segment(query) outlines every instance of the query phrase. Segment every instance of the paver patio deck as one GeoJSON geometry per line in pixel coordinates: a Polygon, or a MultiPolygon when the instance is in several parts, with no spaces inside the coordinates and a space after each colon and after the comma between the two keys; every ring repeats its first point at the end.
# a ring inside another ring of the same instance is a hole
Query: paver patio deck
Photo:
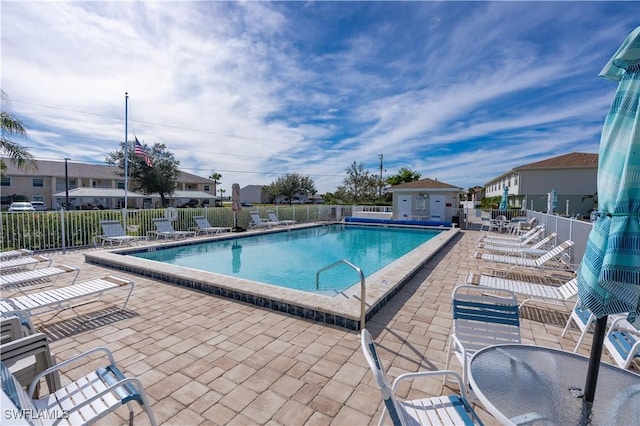
{"type": "MultiPolygon", "coordinates": [[[[377,423],[381,410],[381,398],[361,352],[358,333],[259,308],[255,306],[84,263],[83,251],[53,254],[54,262],[62,262],[82,268],[78,281],[108,274],[130,277],[137,283],[126,311],[82,323],[69,311],[52,318],[35,318],[36,326],[50,337],[52,350],[60,361],[96,346],[106,346],[112,350],[118,363],[126,374],[138,377],[144,385],[159,423],[170,425],[304,425],[364,425],[377,423]]],[[[451,330],[451,292],[456,285],[464,283],[466,274],[480,270],[480,261],[471,257],[479,235],[478,231],[463,231],[440,252],[386,305],[366,325],[376,342],[388,373],[393,379],[403,372],[444,368],[446,343],[451,330]]],[[[521,327],[523,343],[573,350],[579,333],[573,328],[564,339],[560,335],[569,311],[534,307],[525,308],[521,327]]],[[[403,397],[443,393],[442,382],[400,387],[403,397]]],[[[87,363],[61,377],[63,383],[87,373],[95,364],[87,363]]],[[[478,405],[479,416],[489,425],[497,422],[478,405]]],[[[136,408],[136,424],[147,424],[146,416],[136,408]]],[[[111,414],[100,424],[116,424],[119,418],[111,414]]],[[[119,409],[120,423],[126,425],[128,410],[119,409]]],[[[588,336],[579,352],[588,354],[591,340],[588,336]]],[[[94,314],[101,306],[89,305],[83,309],[94,314]]],[[[602,361],[611,362],[605,350],[602,361]]]]}

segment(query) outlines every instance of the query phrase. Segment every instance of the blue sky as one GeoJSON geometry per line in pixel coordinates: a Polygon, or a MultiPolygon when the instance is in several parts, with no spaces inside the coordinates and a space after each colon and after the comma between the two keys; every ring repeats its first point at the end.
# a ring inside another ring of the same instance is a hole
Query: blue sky
{"type": "Polygon", "coordinates": [[[72,160],[99,164],[124,138],[124,93],[129,92],[129,134],[150,145],[159,140],[180,160],[182,170],[206,177],[215,171],[222,175],[222,186],[229,194],[231,185],[268,184],[286,172],[310,175],[320,193],[333,192],[345,177],[345,168],[360,161],[377,177],[382,153],[387,177],[404,166],[432,178],[465,188],[482,184],[514,167],[569,152],[597,152],[602,125],[617,87],[597,74],[640,20],[640,2],[242,2],[180,1],[54,2],[2,1],[1,86],[13,102],[1,105],[28,125],[30,138],[21,142],[39,159],[72,160]]]}

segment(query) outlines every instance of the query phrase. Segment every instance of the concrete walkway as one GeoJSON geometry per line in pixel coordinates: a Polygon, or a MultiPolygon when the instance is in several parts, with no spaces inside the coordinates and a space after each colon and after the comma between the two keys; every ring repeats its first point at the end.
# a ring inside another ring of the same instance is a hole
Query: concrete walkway
{"type": "MultiPolygon", "coordinates": [[[[63,360],[97,346],[109,347],[125,373],[140,378],[152,403],[152,408],[159,423],[170,425],[305,425],[364,425],[377,423],[381,410],[381,398],[360,350],[358,333],[328,326],[136,276],[130,276],[135,282],[135,289],[126,311],[83,323],[69,311],[52,319],[46,316],[36,318],[36,325],[49,336],[57,359],[63,360]]],[[[482,261],[471,258],[479,233],[475,231],[463,231],[451,242],[402,289],[367,325],[377,344],[391,379],[405,372],[444,368],[446,343],[451,330],[451,292],[456,285],[463,283],[468,272],[478,272],[482,261]]],[[[560,335],[569,311],[529,308],[523,312],[522,342],[572,350],[579,332],[575,328],[563,339],[560,335]]],[[[53,255],[55,263],[65,263],[81,267],[79,281],[109,274],[128,276],[119,272],[84,263],[82,252],[53,255]]],[[[440,381],[400,388],[401,397],[417,397],[455,391],[443,388],[440,381]]],[[[63,383],[88,372],[98,362],[89,362],[69,372],[63,383]]],[[[497,423],[480,406],[477,412],[488,425],[497,423]]],[[[106,307],[94,304],[85,306],[83,313],[93,314],[106,307]]],[[[136,407],[136,424],[147,424],[146,415],[136,407]]],[[[124,407],[117,412],[122,424],[126,424],[128,412],[124,407]]],[[[592,340],[588,336],[580,351],[587,355],[592,340]]],[[[118,416],[110,414],[102,424],[117,424],[118,416]]],[[[105,306],[111,310],[117,301],[117,297],[105,306]]],[[[610,362],[605,350],[602,360],[610,362]]]]}

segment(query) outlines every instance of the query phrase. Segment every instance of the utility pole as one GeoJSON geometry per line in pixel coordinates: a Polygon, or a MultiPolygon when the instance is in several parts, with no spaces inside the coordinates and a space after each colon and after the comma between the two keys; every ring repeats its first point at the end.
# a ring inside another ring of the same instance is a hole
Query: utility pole
{"type": "Polygon", "coordinates": [[[69,202],[69,182],[68,171],[68,167],[67,163],[70,158],[64,158],[65,164],[65,196],[66,194],[65,201],[65,210],[69,210],[70,209],[69,202]]]}
{"type": "Polygon", "coordinates": [[[383,163],[383,154],[379,154],[378,156],[380,160],[380,167],[379,186],[379,203],[383,202],[382,201],[382,183],[383,163]]]}

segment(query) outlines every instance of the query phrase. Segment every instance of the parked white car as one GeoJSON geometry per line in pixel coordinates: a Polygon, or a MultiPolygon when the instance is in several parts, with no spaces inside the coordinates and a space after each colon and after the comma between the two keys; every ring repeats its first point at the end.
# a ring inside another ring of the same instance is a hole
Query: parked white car
{"type": "Polygon", "coordinates": [[[47,207],[44,202],[40,201],[31,201],[31,203],[33,207],[36,211],[46,211],[47,209],[47,207]]]}
{"type": "Polygon", "coordinates": [[[28,202],[13,202],[10,206],[8,210],[10,212],[20,212],[31,211],[35,211],[35,210],[32,204],[28,202]]]}

